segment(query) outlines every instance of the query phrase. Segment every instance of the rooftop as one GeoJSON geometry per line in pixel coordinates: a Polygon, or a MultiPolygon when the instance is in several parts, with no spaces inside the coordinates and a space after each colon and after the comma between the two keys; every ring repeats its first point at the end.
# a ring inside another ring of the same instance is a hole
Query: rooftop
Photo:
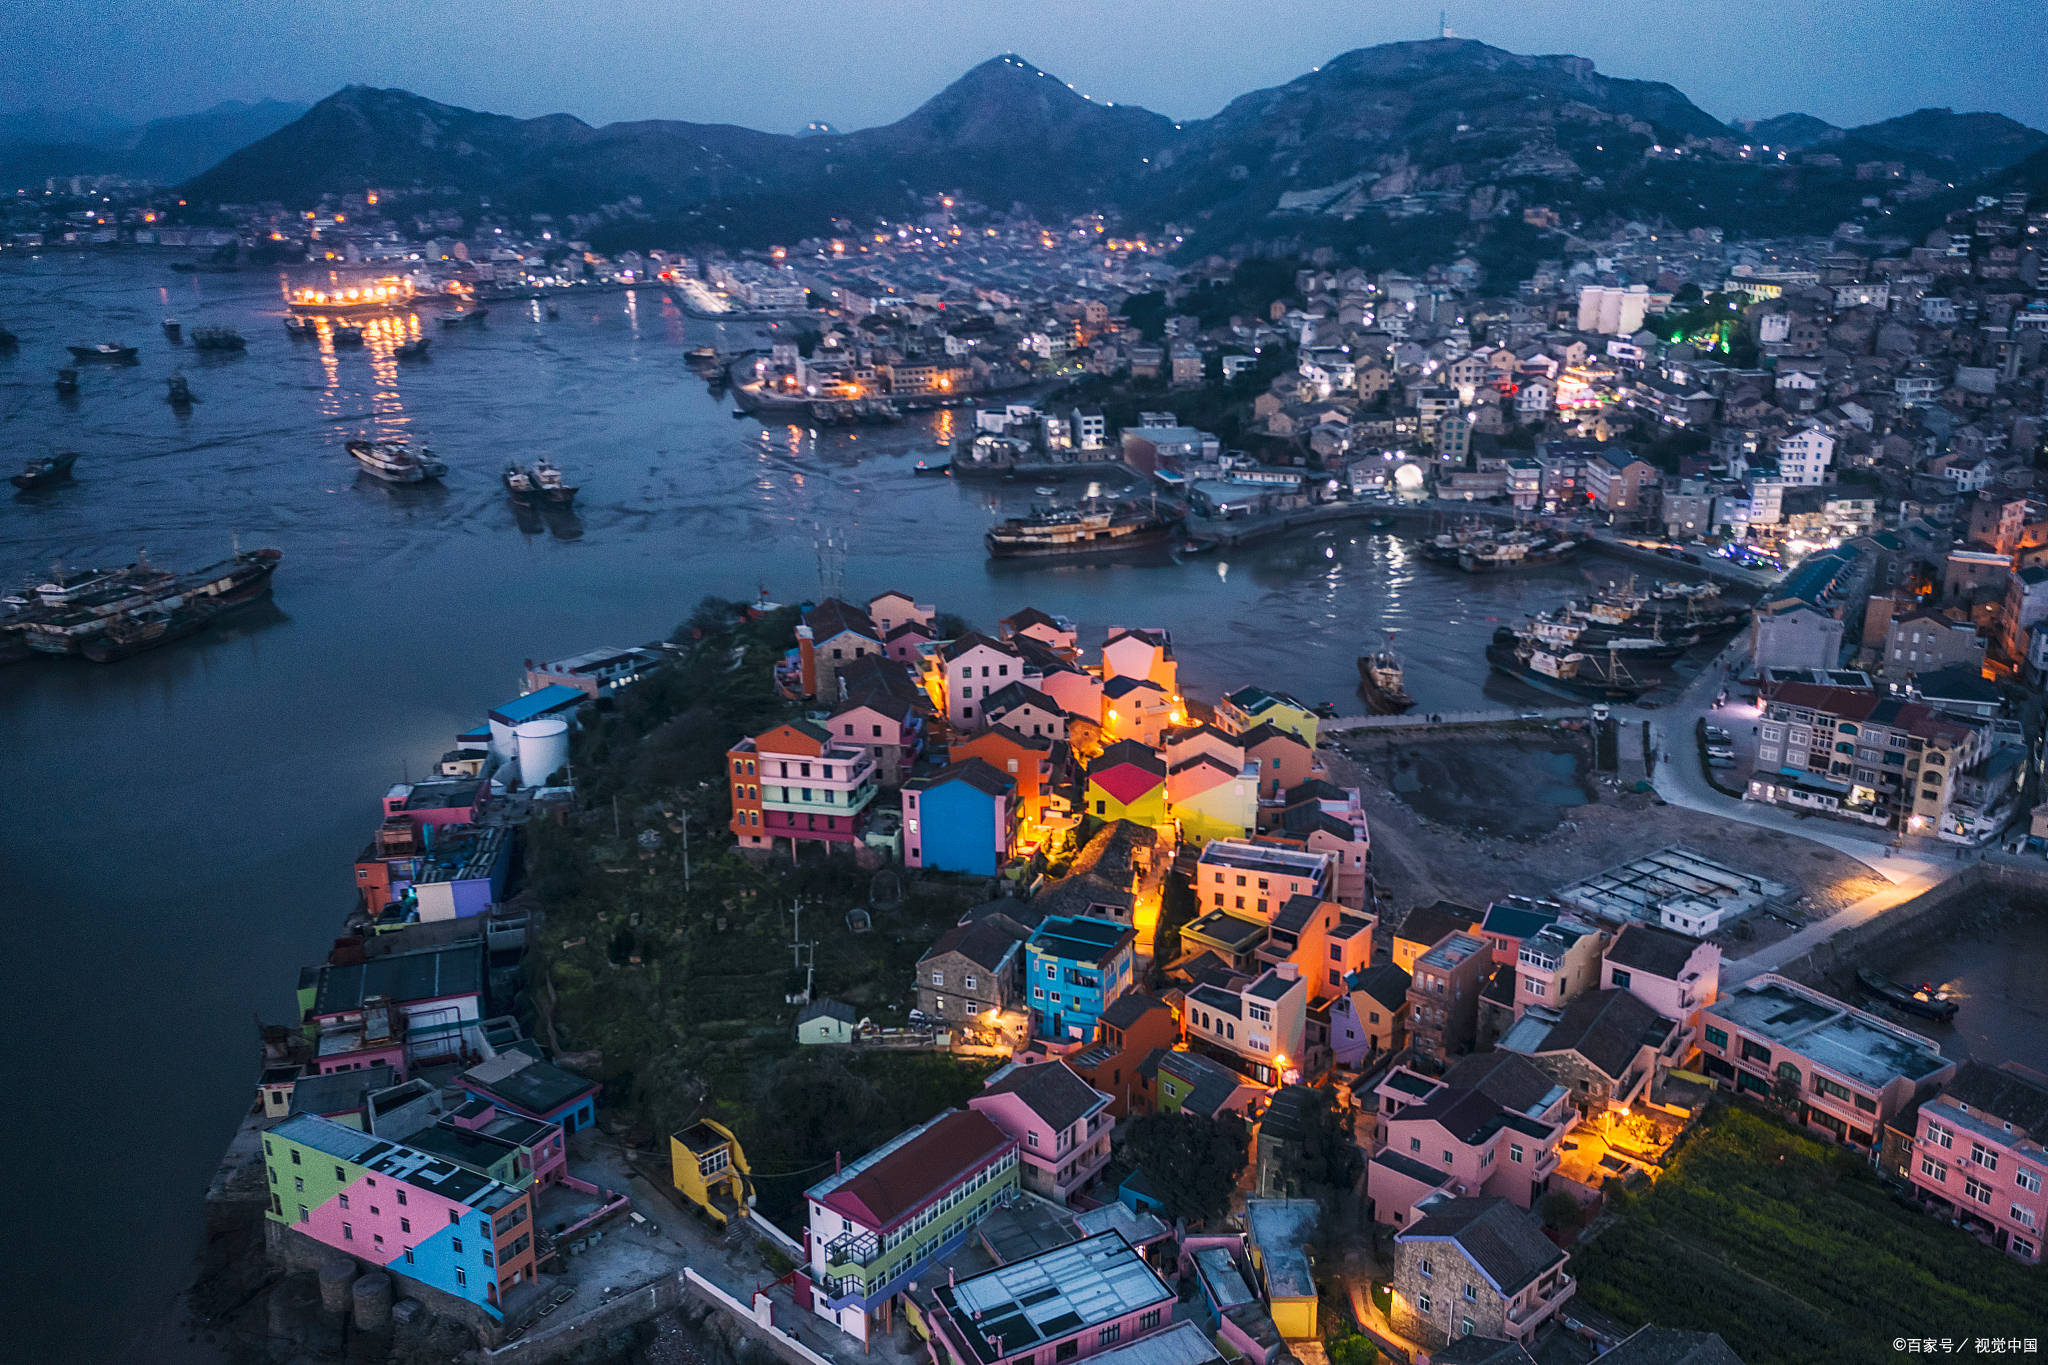
{"type": "Polygon", "coordinates": [[[294,1115],[277,1124],[265,1137],[305,1147],[437,1194],[458,1203],[485,1210],[494,1209],[518,1197],[518,1192],[458,1163],[312,1115],[294,1115]]]}
{"type": "Polygon", "coordinates": [[[1277,847],[1247,840],[1213,840],[1204,848],[1199,861],[1204,866],[1215,866],[1276,875],[1321,877],[1327,866],[1327,855],[1277,847]]]}
{"type": "Polygon", "coordinates": [[[1949,1065],[1935,1043],[1772,973],[1743,984],[1707,1009],[1706,1015],[1725,1020],[1761,1039],[1795,1052],[1828,1069],[1871,1087],[1881,1087],[1899,1078],[1917,1082],[1949,1065]]]}
{"type": "Polygon", "coordinates": [[[1269,1300],[1281,1298],[1312,1298],[1317,1294],[1306,1246],[1313,1237],[1322,1212],[1320,1203],[1307,1199],[1253,1199],[1246,1202],[1246,1223],[1250,1242],[1257,1250],[1269,1300]]]}
{"type": "Polygon", "coordinates": [[[485,958],[483,944],[472,942],[441,948],[370,958],[360,963],[326,964],[302,970],[301,989],[313,988],[312,1016],[326,1016],[360,1010],[368,997],[387,996],[395,1005],[467,995],[480,995],[484,986],[485,958]]]}
{"type": "Polygon", "coordinates": [[[522,695],[489,711],[488,719],[503,725],[512,726],[579,706],[589,700],[588,695],[578,688],[562,684],[553,684],[522,695]]]}
{"type": "Polygon", "coordinates": [[[1453,1198],[1429,1205],[1425,1216],[1395,1237],[1398,1244],[1442,1239],[1454,1243],[1502,1295],[1514,1295],[1565,1259],[1565,1253],[1545,1237],[1532,1217],[1503,1197],[1485,1198],[1453,1198]]]}
{"type": "Polygon", "coordinates": [[[1100,1111],[1110,1103],[1110,1097],[1097,1090],[1061,1060],[1024,1066],[1012,1062],[996,1072],[985,1085],[984,1094],[1016,1096],[1055,1133],[1059,1132],[1100,1111]]]}
{"type": "Polygon", "coordinates": [[[511,1050],[472,1067],[457,1078],[460,1083],[478,1089],[517,1110],[531,1114],[548,1114],[597,1089],[599,1084],[520,1050],[511,1050]]]}
{"type": "Polygon", "coordinates": [[[1422,955],[1417,961],[1417,967],[1448,968],[1453,967],[1486,950],[1486,943],[1468,933],[1459,932],[1453,934],[1422,955]]]}
{"type": "Polygon", "coordinates": [[[937,1289],[934,1298],[951,1314],[959,1330],[958,1344],[985,1365],[1118,1319],[1150,1306],[1172,1301],[1173,1293],[1119,1233],[1105,1232],[937,1289]]]}
{"type": "Polygon", "coordinates": [[[1106,920],[1067,916],[1048,919],[1032,934],[1029,944],[1030,950],[1067,960],[1100,964],[1135,940],[1135,930],[1106,920]]]}
{"type": "Polygon", "coordinates": [[[872,1231],[885,1231],[920,1208],[963,1177],[1015,1146],[989,1118],[973,1111],[952,1110],[906,1131],[848,1166],[808,1188],[807,1197],[830,1206],[872,1231]]]}

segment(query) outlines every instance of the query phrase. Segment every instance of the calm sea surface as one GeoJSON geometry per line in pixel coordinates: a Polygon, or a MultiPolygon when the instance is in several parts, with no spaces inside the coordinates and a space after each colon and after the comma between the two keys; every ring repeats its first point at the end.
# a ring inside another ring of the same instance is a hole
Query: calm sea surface
{"type": "Polygon", "coordinates": [[[128,563],[139,547],[170,567],[212,562],[239,542],[284,550],[273,599],[207,636],[108,667],[42,659],[0,671],[0,885],[11,935],[0,961],[6,1037],[5,1165],[14,1183],[16,1256],[0,1287],[11,1344],[23,1359],[105,1360],[180,1287],[197,1240],[205,1181],[253,1091],[256,1019],[286,1019],[299,964],[319,959],[352,899],[349,863],[373,825],[384,786],[425,765],[515,688],[521,660],[665,635],[706,594],[804,601],[837,579],[856,598],[899,587],[986,627],[1024,604],[1075,617],[1092,640],[1109,624],[1170,627],[1189,689],[1202,696],[1255,680],[1357,712],[1355,654],[1393,629],[1423,710],[1531,701],[1536,695],[1488,675],[1479,654],[1494,625],[1585,586],[1583,568],[1478,580],[1423,564],[1398,539],[1354,526],[1213,556],[1086,566],[990,566],[979,539],[990,518],[1040,500],[1031,488],[979,488],[910,473],[962,419],[942,413],[900,427],[820,432],[737,419],[684,364],[690,346],[747,344],[753,331],[687,319],[659,293],[590,293],[547,319],[536,304],[496,304],[485,328],[445,332],[425,315],[431,360],[396,362],[389,333],[352,352],[285,336],[276,275],[180,276],[156,257],[21,256],[0,257],[0,321],[22,340],[0,363],[0,473],[55,448],[80,451],[75,483],[32,497],[0,488],[0,584],[66,566],[128,563]],[[358,473],[342,442],[375,431],[427,440],[451,468],[443,487],[394,490],[358,473]],[[583,486],[573,518],[515,514],[497,478],[506,460],[549,455],[583,486]],[[66,343],[119,339],[142,349],[136,367],[85,367],[75,400],[53,392],[66,343]],[[162,317],[239,328],[248,352],[206,356],[164,340],[162,317]],[[182,371],[200,402],[184,416],[165,403],[165,378],[182,371]]]}

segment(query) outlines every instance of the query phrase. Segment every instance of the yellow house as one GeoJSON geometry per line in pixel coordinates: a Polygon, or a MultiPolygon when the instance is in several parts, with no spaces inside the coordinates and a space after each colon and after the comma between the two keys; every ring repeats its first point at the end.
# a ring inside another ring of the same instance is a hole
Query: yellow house
{"type": "Polygon", "coordinates": [[[707,1118],[671,1136],[672,1180],[676,1189],[701,1208],[723,1229],[733,1218],[742,1216],[753,1200],[750,1169],[739,1141],[727,1127],[707,1118]]]}
{"type": "Polygon", "coordinates": [[[1291,1342],[1318,1338],[1318,1298],[1307,1248],[1315,1233],[1321,1206],[1309,1199],[1248,1199],[1246,1213],[1249,1254],[1267,1300],[1269,1312],[1282,1338],[1291,1342]]]}
{"type": "Polygon", "coordinates": [[[1233,734],[1242,734],[1263,722],[1269,722],[1298,736],[1314,751],[1317,743],[1319,720],[1314,711],[1289,695],[1249,685],[1231,693],[1216,703],[1215,714],[1219,727],[1233,734]]]}
{"type": "Polygon", "coordinates": [[[1134,739],[1109,744],[1088,766],[1085,796],[1086,813],[1109,822],[1125,819],[1156,828],[1168,827],[1165,762],[1155,749],[1134,739]]]}

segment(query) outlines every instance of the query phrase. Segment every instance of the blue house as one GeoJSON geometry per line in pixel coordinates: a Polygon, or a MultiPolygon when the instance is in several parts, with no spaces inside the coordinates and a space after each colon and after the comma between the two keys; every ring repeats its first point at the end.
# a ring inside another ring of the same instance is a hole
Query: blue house
{"type": "Polygon", "coordinates": [[[1048,918],[1033,933],[1026,946],[1026,978],[1033,1031],[1040,1037],[1094,1041],[1100,1014],[1132,986],[1135,930],[1106,920],[1063,916],[1048,918]]]}
{"type": "Polygon", "coordinates": [[[992,876],[1009,857],[1019,819],[1014,779],[981,758],[970,758],[942,770],[910,779],[902,788],[904,865],[992,876]]]}
{"type": "Polygon", "coordinates": [[[472,1095],[527,1118],[560,1125],[566,1135],[595,1123],[595,1099],[602,1085],[540,1059],[534,1044],[523,1040],[496,1056],[457,1075],[455,1084],[472,1095]]]}

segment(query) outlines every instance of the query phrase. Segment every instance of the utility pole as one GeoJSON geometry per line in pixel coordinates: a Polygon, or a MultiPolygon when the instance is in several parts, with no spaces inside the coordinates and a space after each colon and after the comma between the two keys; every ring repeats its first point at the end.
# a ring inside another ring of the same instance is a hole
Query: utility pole
{"type": "Polygon", "coordinates": [[[793,970],[800,970],[803,965],[801,953],[802,945],[800,930],[800,917],[802,906],[801,898],[795,898],[789,910],[793,918],[792,940],[793,970]]]}
{"type": "Polygon", "coordinates": [[[683,872],[686,896],[690,893],[691,872],[689,850],[689,819],[686,811],[682,821],[682,838],[683,872]]]}

